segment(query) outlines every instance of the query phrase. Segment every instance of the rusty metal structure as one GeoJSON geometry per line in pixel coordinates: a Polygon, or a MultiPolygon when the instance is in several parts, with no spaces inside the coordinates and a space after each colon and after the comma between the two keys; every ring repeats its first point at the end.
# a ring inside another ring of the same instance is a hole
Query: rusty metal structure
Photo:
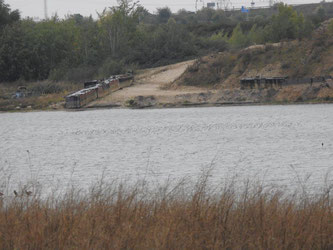
{"type": "Polygon", "coordinates": [[[291,78],[282,76],[272,77],[261,77],[257,76],[253,78],[244,78],[240,79],[240,84],[242,88],[259,88],[257,89],[264,88],[280,88],[284,86],[303,84],[308,84],[312,85],[314,83],[323,83],[327,81],[328,80],[332,80],[332,76],[328,75],[326,76],[319,76],[304,78],[291,78]]]}
{"type": "Polygon", "coordinates": [[[65,97],[66,102],[65,107],[69,109],[75,109],[83,107],[92,101],[105,96],[113,92],[122,88],[130,86],[132,84],[133,74],[126,74],[124,75],[120,75],[112,76],[105,80],[100,81],[96,80],[84,83],[84,88],[65,97]]]}

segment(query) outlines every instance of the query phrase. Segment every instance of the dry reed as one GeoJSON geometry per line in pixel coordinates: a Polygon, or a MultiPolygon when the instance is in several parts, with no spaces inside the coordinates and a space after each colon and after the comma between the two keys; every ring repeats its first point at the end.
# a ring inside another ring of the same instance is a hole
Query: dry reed
{"type": "Polygon", "coordinates": [[[36,192],[31,196],[10,197],[3,195],[0,210],[0,249],[7,249],[333,249],[333,206],[329,188],[320,195],[311,197],[301,194],[288,195],[276,189],[267,189],[257,185],[245,185],[243,191],[237,191],[234,185],[226,185],[219,189],[212,189],[207,185],[208,179],[203,176],[194,186],[181,182],[176,185],[166,184],[152,190],[143,184],[132,185],[129,189],[123,184],[112,184],[100,183],[85,193],[73,190],[60,197],[52,196],[42,198],[36,192]]]}

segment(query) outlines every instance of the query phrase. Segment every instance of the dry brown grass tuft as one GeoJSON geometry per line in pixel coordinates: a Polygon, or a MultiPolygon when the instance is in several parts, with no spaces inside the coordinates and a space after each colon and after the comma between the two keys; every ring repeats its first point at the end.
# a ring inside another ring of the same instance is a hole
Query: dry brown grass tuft
{"type": "Polygon", "coordinates": [[[319,196],[309,198],[297,195],[289,196],[277,190],[247,185],[242,192],[236,192],[232,185],[225,187],[218,191],[208,188],[207,179],[201,180],[189,190],[183,183],[160,187],[153,192],[139,185],[127,189],[122,185],[98,185],[87,194],[71,191],[61,198],[51,197],[45,199],[38,196],[6,197],[2,198],[0,212],[0,249],[6,249],[302,249],[333,249],[333,209],[332,200],[329,190],[319,196]]]}
{"type": "Polygon", "coordinates": [[[79,89],[82,85],[68,82],[57,82],[44,81],[40,82],[28,82],[2,83],[0,85],[0,111],[11,111],[15,110],[26,111],[32,110],[55,109],[59,109],[63,108],[64,98],[69,93],[79,89]],[[26,86],[31,95],[27,97],[17,99],[12,97],[16,91],[18,86],[26,86]]]}

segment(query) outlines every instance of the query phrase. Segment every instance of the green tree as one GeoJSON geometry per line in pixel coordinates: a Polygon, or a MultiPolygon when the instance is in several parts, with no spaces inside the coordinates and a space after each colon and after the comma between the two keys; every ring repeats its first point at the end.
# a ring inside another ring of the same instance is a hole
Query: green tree
{"type": "Polygon", "coordinates": [[[14,81],[20,78],[23,72],[28,70],[25,62],[31,55],[31,51],[26,48],[25,43],[26,41],[24,31],[20,25],[16,24],[17,25],[7,26],[3,28],[2,33],[0,37],[0,82],[10,81],[14,81]]]}
{"type": "Polygon", "coordinates": [[[326,18],[326,12],[324,8],[322,7],[324,6],[319,6],[321,7],[317,8],[316,13],[316,21],[319,23],[323,22],[326,18]]]}
{"type": "Polygon", "coordinates": [[[158,8],[157,10],[157,14],[158,22],[161,23],[167,23],[169,19],[172,15],[172,13],[170,9],[171,8],[165,7],[163,8],[158,8]]]}
{"type": "Polygon", "coordinates": [[[99,33],[100,35],[99,29],[97,23],[93,20],[92,16],[86,17],[81,16],[80,13],[69,17],[75,22],[75,28],[78,29],[78,36],[76,40],[78,47],[81,59],[81,63],[87,65],[97,65],[104,54],[103,49],[100,45],[100,38],[99,33]]]}
{"type": "Polygon", "coordinates": [[[14,10],[14,11],[11,10],[9,5],[4,3],[4,0],[0,0],[0,29],[6,25],[9,24],[11,24],[19,20],[20,18],[20,14],[18,10],[14,10]]]}
{"type": "Polygon", "coordinates": [[[139,22],[139,12],[137,6],[137,2],[134,3],[130,0],[119,0],[118,2],[119,6],[109,8],[109,10],[104,10],[102,14],[99,15],[99,23],[101,30],[104,35],[106,41],[107,41],[110,53],[110,56],[115,57],[122,55],[128,51],[129,45],[133,35],[139,22]]]}
{"type": "Polygon", "coordinates": [[[262,29],[261,31],[259,27],[258,29],[256,24],[254,24],[251,29],[249,33],[248,34],[248,39],[251,44],[258,44],[262,43],[262,36],[261,38],[262,29]]]}
{"type": "Polygon", "coordinates": [[[211,22],[213,18],[217,18],[215,16],[215,10],[214,10],[210,8],[204,8],[202,9],[198,11],[197,10],[196,16],[196,20],[197,18],[198,22],[211,22]]]}
{"type": "Polygon", "coordinates": [[[21,78],[27,80],[44,79],[48,78],[51,70],[59,68],[67,69],[74,67],[82,62],[82,54],[80,48],[80,32],[73,19],[69,19],[60,21],[55,16],[51,19],[40,22],[35,22],[30,19],[26,19],[13,25],[9,25],[4,28],[0,40],[0,70],[1,72],[0,81],[13,81],[21,78]]]}
{"type": "Polygon", "coordinates": [[[231,36],[229,40],[229,44],[230,43],[232,47],[237,48],[246,47],[244,46],[248,45],[248,40],[246,36],[247,35],[244,35],[242,30],[240,24],[238,24],[233,31],[231,36]]]}
{"type": "Polygon", "coordinates": [[[298,13],[292,9],[292,7],[282,3],[278,5],[278,15],[274,15],[271,20],[270,31],[270,40],[275,42],[279,42],[283,39],[291,39],[300,38],[300,35],[303,34],[304,26],[304,18],[302,14],[298,15],[298,13]]]}
{"type": "Polygon", "coordinates": [[[211,48],[216,48],[216,50],[221,52],[227,49],[228,45],[228,39],[229,41],[228,34],[223,30],[217,33],[212,35],[208,40],[208,44],[210,47],[211,48]]]}

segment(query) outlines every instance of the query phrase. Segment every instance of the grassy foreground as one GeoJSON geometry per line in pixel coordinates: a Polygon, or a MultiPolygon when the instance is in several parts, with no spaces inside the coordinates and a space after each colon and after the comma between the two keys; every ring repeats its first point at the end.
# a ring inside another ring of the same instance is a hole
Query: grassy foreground
{"type": "Polygon", "coordinates": [[[120,184],[99,184],[84,194],[73,190],[62,196],[43,198],[37,195],[16,197],[3,196],[0,204],[0,249],[6,249],[333,249],[333,206],[329,188],[319,196],[309,198],[305,193],[287,195],[275,189],[266,189],[257,185],[245,185],[243,191],[235,191],[233,184],[217,189],[208,188],[207,178],[202,178],[190,188],[182,183],[175,185],[162,185],[152,191],[141,185],[134,185],[130,189],[120,184]]]}

